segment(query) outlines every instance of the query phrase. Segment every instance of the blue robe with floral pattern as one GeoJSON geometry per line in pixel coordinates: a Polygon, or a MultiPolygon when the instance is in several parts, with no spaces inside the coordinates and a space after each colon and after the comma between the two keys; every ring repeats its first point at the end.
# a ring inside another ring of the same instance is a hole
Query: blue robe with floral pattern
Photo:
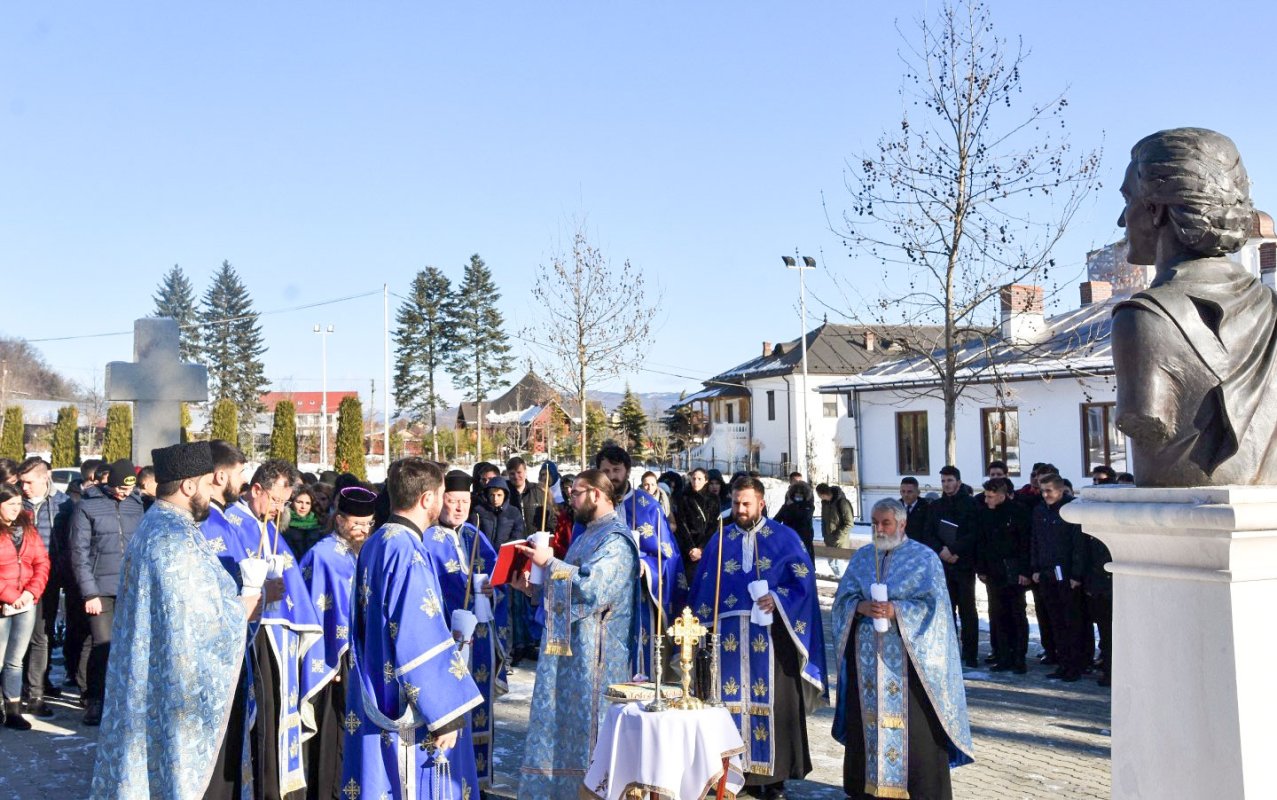
{"type": "Polygon", "coordinates": [[[681,554],[659,501],[643,489],[632,489],[617,507],[618,517],[632,530],[639,548],[643,569],[643,609],[635,617],[636,628],[632,651],[632,670],[635,675],[651,675],[651,632],[656,629],[658,590],[662,610],[663,627],[668,628],[669,622],[681,613],[687,596],[688,584],[686,573],[682,566],[681,554]],[[661,549],[659,560],[657,556],[658,542],[661,549]]]}
{"type": "Polygon", "coordinates": [[[771,777],[775,764],[774,745],[776,738],[772,677],[776,672],[774,636],[780,632],[789,637],[799,656],[804,703],[808,711],[827,702],[824,638],[813,565],[797,532],[764,516],[752,531],[746,532],[734,524],[711,537],[698,564],[689,603],[702,623],[712,627],[720,545],[722,549],[722,571],[719,595],[719,648],[721,696],[747,745],[742,764],[745,772],[771,777]],[[771,626],[753,624],[750,614],[754,603],[748,591],[749,582],[766,579],[776,605],[771,626]]]}
{"type": "Polygon", "coordinates": [[[323,641],[311,649],[301,665],[300,683],[303,701],[303,712],[312,712],[306,722],[308,727],[314,726],[313,706],[307,703],[336,677],[340,670],[342,656],[349,650],[349,630],[351,614],[351,598],[356,565],[356,554],[340,535],[334,532],[317,543],[303,556],[300,566],[303,577],[307,583],[313,604],[320,616],[323,629],[323,641]]]}
{"type": "Polygon", "coordinates": [[[851,558],[834,597],[833,620],[838,639],[839,688],[833,727],[834,738],[845,743],[847,725],[865,725],[867,784],[883,795],[904,789],[907,782],[907,760],[891,755],[907,751],[908,701],[908,672],[903,660],[908,659],[926,691],[926,695],[946,734],[950,767],[974,761],[959,651],[943,567],[933,550],[920,543],[906,538],[898,548],[880,554],[873,546],[859,548],[851,558]],[[870,618],[856,615],[857,603],[870,598],[870,586],[875,582],[885,583],[896,614],[886,633],[876,634],[870,618]],[[845,657],[852,636],[861,686],[847,686],[849,672],[845,657]],[[847,719],[847,697],[852,690],[860,692],[863,719],[847,719]],[[897,718],[893,725],[879,723],[885,715],[897,718]],[[879,559],[876,578],[875,555],[879,559]]]}
{"type": "Polygon", "coordinates": [[[484,701],[453,638],[438,576],[447,570],[423,544],[422,535],[393,516],[361,548],[358,559],[351,627],[352,664],[347,690],[345,726],[348,732],[344,753],[343,792],[355,798],[391,797],[397,800],[478,798],[478,783],[467,715],[484,701]],[[434,747],[435,734],[455,728],[459,721],[462,725],[455,748],[439,754],[434,747]]]}
{"type": "Polygon", "coordinates": [[[246,616],[235,586],[189,513],[160,499],[147,512],[125,551],[112,635],[112,651],[107,670],[103,721],[98,741],[91,793],[93,800],[182,800],[201,797],[209,783],[226,729],[244,658],[246,616]]]}
{"type": "MultiPolygon", "coordinates": [[[[508,692],[506,665],[508,652],[498,632],[508,625],[507,592],[495,591],[491,599],[494,622],[476,624],[469,653],[469,663],[472,677],[482,693],[485,702],[471,713],[471,728],[475,762],[480,786],[487,790],[492,782],[492,746],[495,727],[493,704],[495,697],[508,692]]],[[[444,568],[440,581],[447,619],[451,620],[452,611],[460,608],[474,612],[475,602],[472,586],[468,602],[466,597],[471,573],[490,574],[498,553],[485,535],[471,523],[464,523],[458,532],[439,525],[431,528],[423,535],[423,545],[444,568]]]]}
{"type": "Polygon", "coordinates": [[[547,580],[542,587],[546,621],[531,708],[518,798],[576,798],[589,764],[599,726],[609,705],[604,695],[610,684],[627,681],[631,676],[631,640],[638,585],[638,555],[632,532],[615,514],[608,514],[576,534],[563,560],[553,559],[546,567],[547,580]]]}

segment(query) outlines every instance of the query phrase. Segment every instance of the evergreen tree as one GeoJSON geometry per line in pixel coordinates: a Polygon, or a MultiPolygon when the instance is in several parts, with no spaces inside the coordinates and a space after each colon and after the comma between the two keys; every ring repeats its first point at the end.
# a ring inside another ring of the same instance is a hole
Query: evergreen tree
{"type": "Polygon", "coordinates": [[[363,420],[361,400],[355,396],[344,397],[339,406],[335,461],[338,470],[354,474],[362,480],[366,479],[363,420]]]}
{"type": "Polygon", "coordinates": [[[260,397],[268,386],[261,357],[266,350],[257,313],[253,310],[248,291],[229,262],[224,261],[203,298],[202,350],[209,372],[211,397],[218,400],[229,399],[236,405],[239,430],[227,441],[250,444],[256,414],[262,409],[260,397]]]}
{"type": "Polygon", "coordinates": [[[165,274],[153,298],[155,303],[155,316],[173,318],[179,324],[179,356],[184,361],[195,363],[200,361],[200,341],[199,318],[193,286],[179,266],[175,264],[170,271],[165,274]]]}
{"type": "Polygon", "coordinates": [[[51,450],[51,464],[53,468],[78,466],[80,460],[79,456],[78,427],[78,408],[73,405],[67,405],[59,409],[52,439],[51,450]]]}
{"type": "Polygon", "coordinates": [[[189,430],[192,424],[192,420],[188,403],[182,402],[180,405],[180,443],[186,443],[190,441],[190,435],[189,430]]]}
{"type": "Polygon", "coordinates": [[[437,390],[436,375],[443,365],[449,343],[446,336],[453,324],[456,312],[455,301],[448,278],[434,266],[418,273],[412,284],[410,296],[398,310],[394,335],[396,343],[396,371],[394,379],[395,402],[414,421],[428,421],[432,439],[432,455],[437,460],[439,455],[434,435],[437,431],[437,410],[445,405],[437,390]]]}
{"type": "MultiPolygon", "coordinates": [[[[453,377],[453,385],[481,404],[495,388],[501,387],[503,377],[513,366],[508,337],[504,330],[504,319],[496,305],[501,296],[489,270],[478,254],[474,254],[465,268],[462,281],[456,292],[456,308],[448,357],[449,370],[453,377]]],[[[480,427],[477,432],[481,440],[482,431],[480,427]]]]}
{"type": "Polygon", "coordinates": [[[132,409],[128,404],[116,403],[108,408],[102,453],[103,460],[109,463],[122,459],[132,459],[132,409]]]}
{"type": "Polygon", "coordinates": [[[642,407],[640,400],[627,383],[622,401],[617,408],[617,429],[622,436],[624,446],[633,453],[641,452],[645,445],[646,433],[648,418],[642,407]]]}
{"type": "Polygon", "coordinates": [[[215,402],[211,416],[210,439],[221,439],[232,443],[236,441],[237,431],[237,409],[235,403],[229,399],[225,398],[215,402]]]}
{"type": "Polygon", "coordinates": [[[594,443],[596,451],[604,444],[608,428],[607,416],[601,404],[595,401],[588,401],[587,406],[585,431],[587,443],[594,443]]]}
{"type": "Polygon", "coordinates": [[[294,464],[297,463],[296,411],[294,403],[288,400],[280,400],[275,408],[270,443],[269,455],[271,459],[282,459],[294,464]]]}
{"type": "Polygon", "coordinates": [[[25,432],[22,408],[18,406],[10,406],[5,409],[3,431],[0,435],[0,457],[9,458],[20,463],[26,458],[25,443],[25,432]]]}

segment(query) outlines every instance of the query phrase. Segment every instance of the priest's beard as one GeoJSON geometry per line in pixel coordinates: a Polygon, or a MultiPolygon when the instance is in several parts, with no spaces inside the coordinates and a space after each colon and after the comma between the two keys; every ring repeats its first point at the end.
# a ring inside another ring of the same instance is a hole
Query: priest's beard
{"type": "Polygon", "coordinates": [[[239,496],[238,492],[234,492],[230,484],[227,484],[222,491],[222,503],[223,507],[229,507],[239,500],[239,496]]]}
{"type": "Polygon", "coordinates": [[[581,506],[573,509],[573,517],[575,522],[587,525],[595,520],[597,509],[597,504],[591,499],[586,498],[581,500],[581,506]]]}
{"type": "Polygon", "coordinates": [[[211,497],[205,496],[197,495],[190,498],[190,509],[193,520],[197,523],[205,521],[208,517],[210,513],[211,501],[211,497]]]}
{"type": "Polygon", "coordinates": [[[751,518],[743,514],[734,515],[734,521],[739,530],[746,531],[752,530],[757,525],[761,518],[761,516],[751,518]]]}
{"type": "Polygon", "coordinates": [[[906,537],[903,532],[889,534],[874,534],[874,546],[878,551],[885,552],[892,551],[902,545],[906,537]]]}

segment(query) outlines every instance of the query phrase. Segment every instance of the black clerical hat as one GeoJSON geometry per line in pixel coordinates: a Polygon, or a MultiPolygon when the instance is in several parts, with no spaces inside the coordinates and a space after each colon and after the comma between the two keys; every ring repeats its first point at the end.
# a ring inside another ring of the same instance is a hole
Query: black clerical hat
{"type": "Polygon", "coordinates": [[[456,491],[467,492],[471,491],[472,480],[471,476],[465,472],[460,470],[452,470],[445,475],[444,482],[444,493],[456,491]]]}
{"type": "Polygon", "coordinates": [[[215,468],[209,443],[205,441],[178,444],[163,448],[153,449],[151,452],[157,483],[165,483],[197,477],[214,472],[215,468]]]}
{"type": "Polygon", "coordinates": [[[338,512],[346,516],[359,517],[365,517],[374,516],[378,494],[362,486],[349,486],[338,492],[338,512]]]}

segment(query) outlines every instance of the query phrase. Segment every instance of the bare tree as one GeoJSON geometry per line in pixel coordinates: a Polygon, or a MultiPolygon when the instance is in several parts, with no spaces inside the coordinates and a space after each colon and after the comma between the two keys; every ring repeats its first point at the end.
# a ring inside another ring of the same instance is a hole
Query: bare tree
{"type": "Polygon", "coordinates": [[[580,454],[583,468],[587,463],[588,441],[586,421],[587,391],[598,383],[613,378],[639,362],[651,340],[652,319],[660,298],[648,298],[643,273],[626,260],[618,271],[597,247],[590,243],[582,227],[574,233],[570,254],[555,254],[548,264],[540,264],[533,292],[545,320],[525,332],[526,337],[542,346],[542,367],[548,379],[575,398],[580,419],[580,454]]]}
{"type": "Polygon", "coordinates": [[[956,462],[956,404],[966,386],[979,380],[978,364],[994,338],[998,292],[1009,283],[1045,283],[1055,262],[1052,252],[1088,193],[1098,186],[1099,150],[1074,154],[1064,130],[1065,93],[1020,111],[1023,67],[1028,54],[1019,40],[1012,44],[996,35],[987,7],[977,0],[949,0],[932,19],[920,20],[916,42],[901,32],[905,70],[900,92],[907,106],[899,127],[883,134],[872,151],[848,162],[846,182],[853,201],[835,229],[853,249],[870,254],[884,266],[881,286],[899,286],[866,303],[851,303],[853,320],[880,327],[904,352],[929,364],[939,377],[938,393],[944,404],[946,462],[956,462]]]}

